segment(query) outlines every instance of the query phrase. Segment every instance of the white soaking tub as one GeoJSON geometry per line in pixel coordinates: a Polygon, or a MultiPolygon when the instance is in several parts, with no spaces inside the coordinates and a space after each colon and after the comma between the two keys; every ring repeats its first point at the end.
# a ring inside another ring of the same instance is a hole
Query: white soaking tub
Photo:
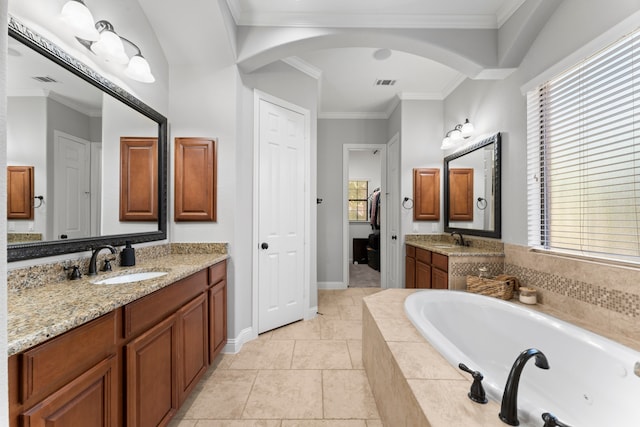
{"type": "Polygon", "coordinates": [[[555,414],[560,421],[573,427],[640,427],[640,353],[613,341],[548,315],[498,299],[465,292],[427,290],[415,292],[405,300],[405,310],[410,320],[429,342],[455,367],[461,362],[485,375],[483,383],[488,397],[500,403],[507,378],[514,361],[523,350],[536,347],[546,355],[550,369],[546,371],[535,366],[535,359],[529,360],[522,373],[518,394],[518,417],[522,426],[542,426],[541,413],[548,412],[555,414]]]}

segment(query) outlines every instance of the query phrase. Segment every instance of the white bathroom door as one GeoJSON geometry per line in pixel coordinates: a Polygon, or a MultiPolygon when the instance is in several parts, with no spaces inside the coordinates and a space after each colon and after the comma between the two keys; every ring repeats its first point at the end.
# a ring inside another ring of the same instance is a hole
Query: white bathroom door
{"type": "Polygon", "coordinates": [[[305,247],[304,243],[305,225],[305,121],[304,115],[260,98],[259,103],[259,221],[258,300],[258,334],[304,318],[303,297],[305,282],[305,247]]]}
{"type": "Polygon", "coordinates": [[[388,219],[387,246],[387,288],[400,288],[401,275],[400,268],[400,219],[399,215],[400,211],[399,191],[400,165],[400,142],[397,134],[388,142],[388,150],[387,181],[388,185],[387,190],[387,208],[386,210],[388,219]]]}
{"type": "Polygon", "coordinates": [[[54,175],[54,198],[53,202],[55,239],[69,239],[89,237],[90,227],[90,199],[91,195],[90,180],[90,142],[58,131],[54,131],[55,150],[54,159],[55,168],[54,175]]]}

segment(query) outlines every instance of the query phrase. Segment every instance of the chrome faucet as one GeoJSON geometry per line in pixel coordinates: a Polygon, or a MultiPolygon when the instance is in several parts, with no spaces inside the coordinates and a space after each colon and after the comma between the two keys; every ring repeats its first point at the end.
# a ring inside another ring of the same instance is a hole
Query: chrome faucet
{"type": "Polygon", "coordinates": [[[467,245],[465,241],[464,240],[463,235],[459,232],[453,232],[452,231],[451,236],[454,237],[455,243],[456,245],[465,246],[467,245]],[[456,233],[459,237],[459,241],[458,239],[455,239],[455,237],[456,233]]]}
{"type": "Polygon", "coordinates": [[[518,356],[511,369],[506,383],[501,405],[501,410],[498,417],[505,423],[512,426],[519,426],[519,421],[517,415],[517,400],[520,377],[527,362],[530,358],[535,357],[535,365],[542,369],[549,369],[549,365],[546,357],[541,351],[534,348],[531,348],[524,351],[518,356]]]}
{"type": "Polygon", "coordinates": [[[109,249],[113,255],[117,253],[117,251],[113,246],[109,245],[103,245],[94,249],[89,263],[89,267],[87,275],[92,276],[97,274],[97,257],[99,252],[103,249],[109,249]]]}

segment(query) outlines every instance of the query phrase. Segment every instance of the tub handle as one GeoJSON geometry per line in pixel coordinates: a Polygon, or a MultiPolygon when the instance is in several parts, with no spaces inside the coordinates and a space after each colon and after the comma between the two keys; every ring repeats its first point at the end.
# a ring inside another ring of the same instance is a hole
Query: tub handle
{"type": "Polygon", "coordinates": [[[545,423],[543,427],[572,427],[559,421],[556,416],[551,413],[546,412],[542,414],[542,418],[545,423]]]}
{"type": "Polygon", "coordinates": [[[483,376],[481,372],[472,370],[462,363],[459,363],[458,368],[472,375],[473,380],[468,397],[473,401],[477,403],[486,404],[488,400],[487,401],[486,395],[484,389],[482,385],[483,376]]]}

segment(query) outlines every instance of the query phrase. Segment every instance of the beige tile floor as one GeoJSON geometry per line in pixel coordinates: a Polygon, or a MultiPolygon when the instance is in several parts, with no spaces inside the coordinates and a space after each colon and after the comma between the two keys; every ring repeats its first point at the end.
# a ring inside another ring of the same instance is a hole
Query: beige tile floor
{"type": "Polygon", "coordinates": [[[362,298],[381,290],[377,288],[351,288],[338,291],[320,290],[318,297],[320,315],[312,320],[298,322],[260,335],[258,339],[245,344],[239,353],[220,355],[172,421],[169,427],[383,427],[361,360],[362,343],[362,298]]]}

